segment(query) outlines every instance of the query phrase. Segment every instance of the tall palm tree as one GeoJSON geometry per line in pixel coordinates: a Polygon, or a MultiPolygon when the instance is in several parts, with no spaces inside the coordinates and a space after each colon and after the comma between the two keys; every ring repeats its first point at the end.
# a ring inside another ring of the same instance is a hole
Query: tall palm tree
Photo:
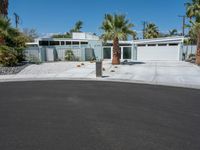
{"type": "Polygon", "coordinates": [[[191,20],[191,28],[190,35],[194,36],[192,38],[196,39],[197,43],[196,60],[196,64],[199,65],[200,65],[200,0],[192,0],[192,1],[186,4],[187,13],[186,11],[187,17],[189,17],[191,20]]]}
{"type": "Polygon", "coordinates": [[[71,34],[73,32],[81,32],[81,30],[83,27],[83,22],[79,20],[79,21],[76,22],[74,27],[72,27],[74,28],[70,30],[71,34]]]}
{"type": "Polygon", "coordinates": [[[120,64],[120,53],[119,40],[127,40],[127,39],[129,35],[134,36],[135,36],[136,33],[130,28],[134,27],[134,24],[130,23],[128,19],[127,20],[125,15],[121,15],[113,14],[115,15],[107,14],[106,14],[104,18],[104,20],[102,24],[101,29],[102,29],[104,33],[103,32],[102,37],[106,43],[107,40],[112,40],[113,42],[113,55],[112,64],[115,65],[116,65],[120,64]]]}
{"type": "Polygon", "coordinates": [[[158,38],[159,36],[159,31],[157,26],[153,23],[148,23],[144,32],[144,38],[147,39],[158,38]]]}
{"type": "Polygon", "coordinates": [[[8,4],[9,4],[8,0],[0,0],[0,16],[7,17],[8,13],[8,4]]]}
{"type": "Polygon", "coordinates": [[[189,19],[194,19],[199,22],[200,22],[200,0],[191,0],[191,2],[186,3],[186,13],[187,17],[191,18],[189,19]]]}
{"type": "Polygon", "coordinates": [[[197,39],[197,44],[196,59],[196,64],[199,65],[200,65],[200,22],[195,22],[191,21],[191,25],[192,23],[190,33],[191,34],[197,39]]]}

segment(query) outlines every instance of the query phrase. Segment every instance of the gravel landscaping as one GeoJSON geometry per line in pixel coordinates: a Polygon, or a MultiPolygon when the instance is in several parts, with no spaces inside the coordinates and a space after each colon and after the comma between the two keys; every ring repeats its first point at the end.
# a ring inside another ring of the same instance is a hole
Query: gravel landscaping
{"type": "Polygon", "coordinates": [[[10,75],[19,73],[21,71],[29,65],[27,64],[22,64],[24,65],[20,65],[13,67],[1,67],[0,65],[0,75],[10,75]]]}

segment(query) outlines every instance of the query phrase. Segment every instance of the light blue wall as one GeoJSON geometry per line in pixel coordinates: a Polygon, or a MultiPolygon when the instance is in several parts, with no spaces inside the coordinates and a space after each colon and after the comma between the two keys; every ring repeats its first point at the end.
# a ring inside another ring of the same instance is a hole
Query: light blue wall
{"type": "Polygon", "coordinates": [[[65,53],[67,50],[71,50],[73,51],[75,56],[77,56],[77,59],[78,57],[80,61],[85,61],[85,49],[88,48],[92,48],[94,51],[95,56],[93,56],[97,59],[101,59],[103,58],[102,49],[102,42],[100,41],[94,40],[90,40],[92,41],[88,41],[88,44],[72,45],[67,45],[51,46],[39,46],[41,55],[41,60],[42,62],[47,61],[46,56],[46,49],[51,48],[49,49],[54,49],[54,54],[55,60],[59,60],[63,61],[64,59],[65,53]]]}
{"type": "Polygon", "coordinates": [[[94,41],[89,41],[88,43],[88,47],[94,49],[94,51],[96,59],[101,60],[99,59],[103,59],[103,52],[102,41],[100,41],[94,40],[96,41],[92,40],[94,41]]]}

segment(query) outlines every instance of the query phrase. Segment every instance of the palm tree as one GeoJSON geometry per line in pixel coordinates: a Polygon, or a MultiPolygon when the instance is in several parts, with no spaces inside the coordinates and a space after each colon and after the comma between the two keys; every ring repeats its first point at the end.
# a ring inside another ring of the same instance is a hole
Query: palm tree
{"type": "Polygon", "coordinates": [[[177,29],[171,29],[173,30],[169,30],[169,36],[177,36],[178,34],[178,33],[177,29]]]}
{"type": "Polygon", "coordinates": [[[9,32],[11,28],[10,26],[11,26],[10,20],[3,17],[0,17],[0,44],[5,44],[5,39],[8,35],[9,37],[9,32]]]}
{"type": "Polygon", "coordinates": [[[76,22],[74,28],[70,30],[71,34],[73,32],[81,32],[81,30],[83,27],[83,22],[79,20],[79,21],[76,22]]]}
{"type": "Polygon", "coordinates": [[[186,13],[188,18],[190,18],[191,22],[190,20],[191,24],[190,35],[192,35],[192,37],[190,38],[196,39],[197,43],[196,60],[196,64],[199,65],[200,65],[200,0],[192,0],[191,2],[186,4],[187,13],[186,11],[186,13]]]}
{"type": "Polygon", "coordinates": [[[127,39],[129,35],[134,36],[135,36],[136,33],[130,28],[134,27],[134,24],[130,23],[129,22],[125,15],[121,15],[113,14],[115,15],[107,14],[106,14],[104,18],[104,20],[102,24],[101,28],[104,32],[102,35],[102,37],[106,43],[107,40],[112,40],[113,42],[113,56],[112,63],[113,65],[117,65],[120,64],[120,53],[119,40],[127,40],[127,39]]]}
{"type": "Polygon", "coordinates": [[[154,23],[148,23],[144,32],[144,38],[147,39],[158,38],[159,37],[159,33],[158,28],[154,23]]]}
{"type": "Polygon", "coordinates": [[[0,16],[7,17],[8,13],[8,3],[9,5],[8,0],[0,0],[0,16]]]}
{"type": "Polygon", "coordinates": [[[189,19],[194,19],[199,22],[200,20],[200,0],[193,0],[190,2],[186,3],[186,13],[187,17],[191,18],[189,19]]]}
{"type": "Polygon", "coordinates": [[[191,34],[197,39],[197,44],[196,59],[196,64],[199,65],[200,65],[200,22],[192,22],[191,20],[191,25],[192,23],[190,33],[191,34]]]}

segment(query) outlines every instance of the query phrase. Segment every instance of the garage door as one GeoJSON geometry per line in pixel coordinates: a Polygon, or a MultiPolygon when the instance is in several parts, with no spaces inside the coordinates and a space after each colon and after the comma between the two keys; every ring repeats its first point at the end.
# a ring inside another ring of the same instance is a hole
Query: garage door
{"type": "Polygon", "coordinates": [[[153,60],[158,61],[179,61],[179,47],[177,46],[143,46],[139,47],[138,45],[137,50],[137,59],[143,61],[149,61],[153,60]]]}

